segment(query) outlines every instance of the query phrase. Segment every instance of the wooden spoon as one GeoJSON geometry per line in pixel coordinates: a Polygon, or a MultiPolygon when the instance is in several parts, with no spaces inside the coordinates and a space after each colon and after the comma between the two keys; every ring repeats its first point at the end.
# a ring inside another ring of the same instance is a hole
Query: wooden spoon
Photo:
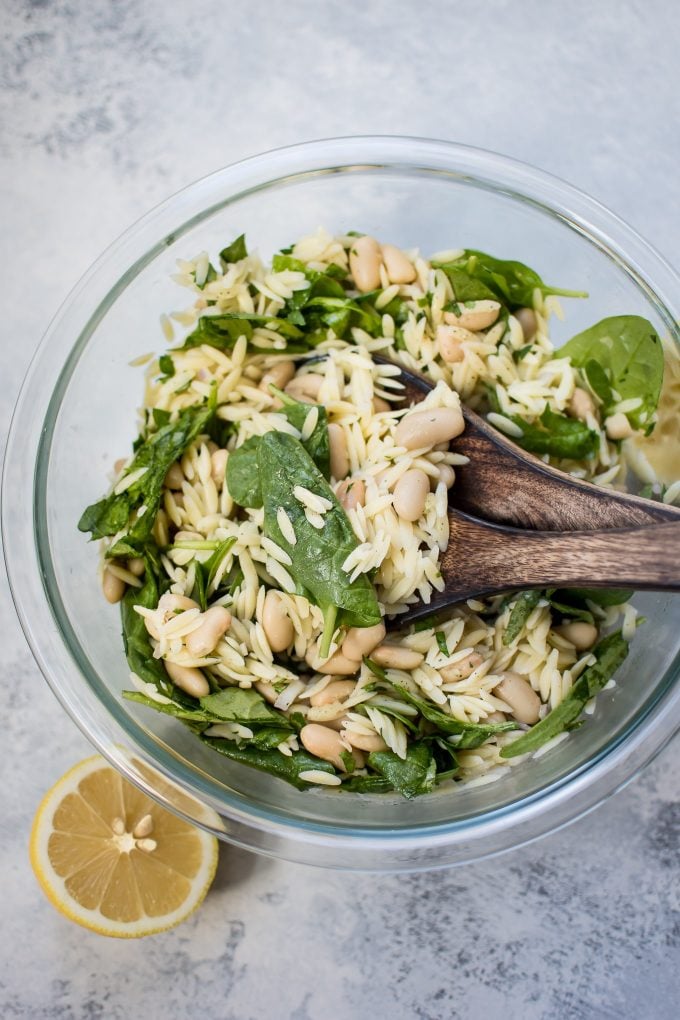
{"type": "Polygon", "coordinates": [[[493,595],[512,590],[547,587],[562,588],[631,588],[637,590],[680,591],[680,522],[654,523],[641,527],[562,533],[517,529],[482,521],[449,507],[450,543],[438,562],[446,586],[442,592],[435,592],[430,604],[419,603],[394,621],[399,627],[452,606],[465,599],[493,595]]]}
{"type": "MultiPolygon", "coordinates": [[[[451,443],[451,450],[469,457],[469,463],[456,469],[456,481],[451,493],[451,502],[462,511],[498,523],[548,531],[582,531],[640,526],[667,521],[680,521],[680,509],[633,495],[615,492],[581,480],[546,464],[538,458],[524,451],[473,411],[463,405],[465,432],[451,443]]],[[[421,402],[434,385],[424,376],[398,365],[401,370],[400,380],[404,386],[404,402],[409,405],[421,402]]],[[[385,364],[399,364],[385,357],[374,355],[374,360],[385,364]]]]}

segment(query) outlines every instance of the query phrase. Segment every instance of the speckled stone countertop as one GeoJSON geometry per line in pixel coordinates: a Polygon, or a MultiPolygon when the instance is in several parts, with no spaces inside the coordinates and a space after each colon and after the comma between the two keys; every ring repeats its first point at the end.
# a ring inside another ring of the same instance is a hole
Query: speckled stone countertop
{"type": "MultiPolygon", "coordinates": [[[[0,405],[3,438],[26,365],[53,312],[89,264],[125,226],[174,190],[213,169],[260,150],[313,137],[374,132],[431,135],[497,149],[555,172],[595,195],[641,230],[671,261],[680,262],[677,210],[680,9],[664,0],[446,2],[273,0],[197,0],[184,4],[165,0],[3,0],[0,99],[3,330],[0,405]]],[[[175,931],[136,943],[102,939],[63,920],[42,897],[28,865],[27,840],[34,809],[47,786],[91,749],[49,692],[27,650],[3,579],[0,589],[3,665],[0,673],[2,802],[0,817],[0,1017],[54,1018],[205,1017],[235,1020],[327,1020],[486,1017],[573,1020],[669,1020],[678,1016],[680,924],[678,885],[680,745],[676,739],[639,778],[607,803],[567,829],[501,858],[445,872],[382,877],[325,872],[260,858],[224,846],[215,888],[198,914],[175,931]]]]}

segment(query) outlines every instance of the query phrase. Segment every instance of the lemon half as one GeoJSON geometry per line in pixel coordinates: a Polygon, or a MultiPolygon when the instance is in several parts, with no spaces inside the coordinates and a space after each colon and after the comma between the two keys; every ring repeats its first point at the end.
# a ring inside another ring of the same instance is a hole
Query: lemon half
{"type": "Polygon", "coordinates": [[[44,797],[35,816],[30,839],[30,860],[37,879],[51,902],[62,914],[89,929],[112,937],[135,938],[164,931],[180,923],[201,904],[214,877],[218,858],[218,839],[168,812],[120,776],[102,757],[96,756],[84,760],[67,772],[44,797]]]}

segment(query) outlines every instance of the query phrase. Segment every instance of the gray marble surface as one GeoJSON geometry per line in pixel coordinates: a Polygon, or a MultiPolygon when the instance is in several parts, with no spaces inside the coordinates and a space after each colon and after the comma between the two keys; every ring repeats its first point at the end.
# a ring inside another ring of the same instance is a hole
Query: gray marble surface
{"type": "MultiPolygon", "coordinates": [[[[665,0],[435,2],[275,0],[145,0],[3,0],[0,27],[0,154],[4,320],[0,399],[3,438],[22,375],[50,316],[91,261],[130,222],[177,188],[226,163],[272,146],[334,134],[386,132],[432,135],[498,149],[562,175],[600,198],[644,232],[673,261],[680,262],[677,191],[680,140],[679,9],[665,0]]],[[[63,920],[41,896],[27,861],[30,820],[43,791],[90,747],[55,702],[29,655],[3,579],[0,584],[3,641],[0,848],[0,1017],[60,1018],[191,1017],[298,1020],[471,1017],[670,1020],[678,1015],[680,923],[678,876],[680,745],[677,740],[629,787],[580,822],[521,851],[449,872],[383,877],[325,872],[263,859],[224,846],[215,887],[199,914],[173,932],[132,944],[99,938],[63,920]]]]}

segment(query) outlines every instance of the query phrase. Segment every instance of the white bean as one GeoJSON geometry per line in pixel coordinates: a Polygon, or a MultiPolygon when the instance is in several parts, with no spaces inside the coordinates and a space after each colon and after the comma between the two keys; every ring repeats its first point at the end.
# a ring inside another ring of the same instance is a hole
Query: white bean
{"type": "Polygon", "coordinates": [[[310,697],[310,705],[313,707],[319,707],[346,700],[354,691],[356,686],[356,682],[352,680],[338,680],[331,682],[324,688],[310,697]]]}
{"type": "Polygon", "coordinates": [[[510,707],[513,715],[517,721],[530,725],[538,721],[541,702],[539,697],[525,678],[514,672],[509,671],[501,674],[502,680],[494,689],[493,693],[510,707]]]}
{"type": "Polygon", "coordinates": [[[360,505],[364,506],[366,497],[365,482],[361,479],[344,479],[337,488],[336,495],[337,499],[346,511],[353,509],[360,505]]]}
{"type": "Polygon", "coordinates": [[[424,656],[418,652],[406,647],[384,643],[372,651],[371,658],[376,664],[384,668],[391,668],[405,670],[412,670],[421,665],[424,660],[424,656]]]}
{"type": "Polygon", "coordinates": [[[126,589],[126,585],[123,580],[106,568],[105,567],[102,577],[102,589],[105,599],[112,604],[118,603],[124,596],[126,589]]]}
{"type": "Polygon", "coordinates": [[[133,574],[138,577],[142,576],[145,571],[145,560],[141,557],[133,557],[128,560],[127,565],[128,570],[133,574]]]}
{"type": "Polygon", "coordinates": [[[167,472],[164,481],[164,486],[172,490],[181,490],[184,480],[184,475],[178,462],[173,462],[167,472]]]}
{"type": "Polygon", "coordinates": [[[337,480],[344,479],[349,472],[350,464],[346,437],[343,428],[336,423],[332,423],[327,426],[330,451],[330,464],[331,476],[337,480]]]}
{"type": "Polygon", "coordinates": [[[375,733],[368,734],[364,733],[357,733],[345,730],[343,734],[345,741],[355,748],[368,752],[382,751],[387,749],[387,745],[384,740],[379,734],[375,733]]]}
{"type": "Polygon", "coordinates": [[[296,370],[294,361],[279,361],[264,373],[258,388],[269,394],[270,393],[269,386],[272,385],[278,389],[282,389],[293,379],[296,370]]]}
{"type": "Polygon", "coordinates": [[[485,299],[467,303],[461,306],[461,312],[458,316],[452,312],[445,312],[443,317],[446,323],[464,328],[473,332],[477,332],[488,328],[494,324],[498,318],[500,311],[500,304],[495,301],[485,299]]]}
{"type": "Polygon", "coordinates": [[[349,255],[349,264],[351,273],[358,290],[365,293],[377,289],[380,285],[380,268],[382,259],[380,247],[375,238],[365,235],[353,241],[349,255]]]}
{"type": "Polygon", "coordinates": [[[199,669],[192,667],[187,667],[171,662],[163,660],[165,667],[170,678],[177,686],[191,696],[198,698],[206,696],[210,693],[210,687],[204,675],[199,669]]]}
{"type": "Polygon", "coordinates": [[[299,401],[306,403],[316,403],[320,388],[324,380],[323,376],[315,373],[308,373],[308,374],[297,376],[290,381],[284,388],[285,392],[299,401]]]}
{"type": "Polygon", "coordinates": [[[341,756],[342,752],[346,751],[339,733],[323,725],[315,723],[309,723],[302,727],[299,734],[302,744],[309,753],[334,765],[339,770],[345,772],[346,768],[341,756]]]}
{"type": "Polygon", "coordinates": [[[280,595],[275,590],[269,590],[265,597],[262,618],[262,625],[271,650],[276,653],[283,651],[291,644],[294,638],[294,626],[286,611],[280,595]]]}
{"type": "Polygon", "coordinates": [[[219,490],[224,484],[228,454],[225,449],[217,449],[211,456],[211,474],[214,482],[219,490]]]}
{"type": "Polygon", "coordinates": [[[567,409],[569,415],[578,419],[585,421],[587,417],[595,414],[595,404],[590,394],[582,388],[576,387],[570,399],[567,409]]]}
{"type": "Polygon", "coordinates": [[[361,628],[355,627],[349,629],[341,647],[343,655],[350,660],[361,660],[363,656],[368,655],[384,640],[386,632],[385,626],[382,622],[371,627],[361,628]]]}
{"type": "Polygon", "coordinates": [[[424,511],[427,496],[430,490],[429,477],[421,470],[416,468],[406,471],[397,482],[394,489],[394,508],[399,517],[410,522],[415,522],[421,517],[424,511]]]}
{"type": "Polygon", "coordinates": [[[482,657],[477,653],[471,653],[470,655],[450,665],[443,667],[440,671],[443,680],[448,683],[455,682],[469,677],[474,670],[482,663],[482,657]]]}
{"type": "Polygon", "coordinates": [[[381,246],[382,258],[388,278],[391,284],[406,284],[411,283],[416,279],[417,273],[414,265],[400,248],[390,244],[384,244],[381,246]]]}
{"type": "Polygon", "coordinates": [[[199,658],[208,654],[214,649],[231,624],[231,613],[225,608],[221,606],[213,606],[206,610],[202,617],[201,626],[189,634],[186,640],[186,648],[192,656],[199,658]]]}
{"type": "Polygon", "coordinates": [[[556,632],[573,645],[579,651],[583,651],[593,646],[598,639],[598,629],[594,625],[584,621],[577,621],[569,623],[563,624],[555,628],[556,632]]]}
{"type": "Polygon", "coordinates": [[[351,659],[344,655],[341,650],[337,650],[334,655],[319,667],[318,672],[330,675],[352,675],[358,672],[361,665],[361,661],[351,659]]]}
{"type": "Polygon", "coordinates": [[[625,413],[618,412],[606,418],[604,425],[607,437],[613,440],[622,440],[628,438],[633,435],[633,430],[625,413]]]}
{"type": "Polygon", "coordinates": [[[495,711],[486,716],[481,722],[482,725],[489,724],[500,724],[505,723],[507,719],[505,714],[499,711],[495,711]]]}
{"type": "Polygon", "coordinates": [[[463,339],[468,339],[472,335],[464,336],[467,332],[455,326],[440,324],[436,330],[436,342],[441,356],[447,363],[451,364],[460,362],[464,360],[464,352],[461,346],[463,339]]]}
{"type": "Polygon", "coordinates": [[[439,443],[451,440],[462,433],[464,429],[464,422],[462,412],[459,407],[445,407],[412,412],[403,418],[395,430],[395,444],[411,450],[423,447],[432,447],[439,443]]]}
{"type": "Polygon", "coordinates": [[[514,315],[519,322],[523,332],[524,338],[527,342],[532,340],[537,331],[538,325],[537,318],[534,310],[528,307],[524,307],[519,309],[515,310],[514,315]]]}

